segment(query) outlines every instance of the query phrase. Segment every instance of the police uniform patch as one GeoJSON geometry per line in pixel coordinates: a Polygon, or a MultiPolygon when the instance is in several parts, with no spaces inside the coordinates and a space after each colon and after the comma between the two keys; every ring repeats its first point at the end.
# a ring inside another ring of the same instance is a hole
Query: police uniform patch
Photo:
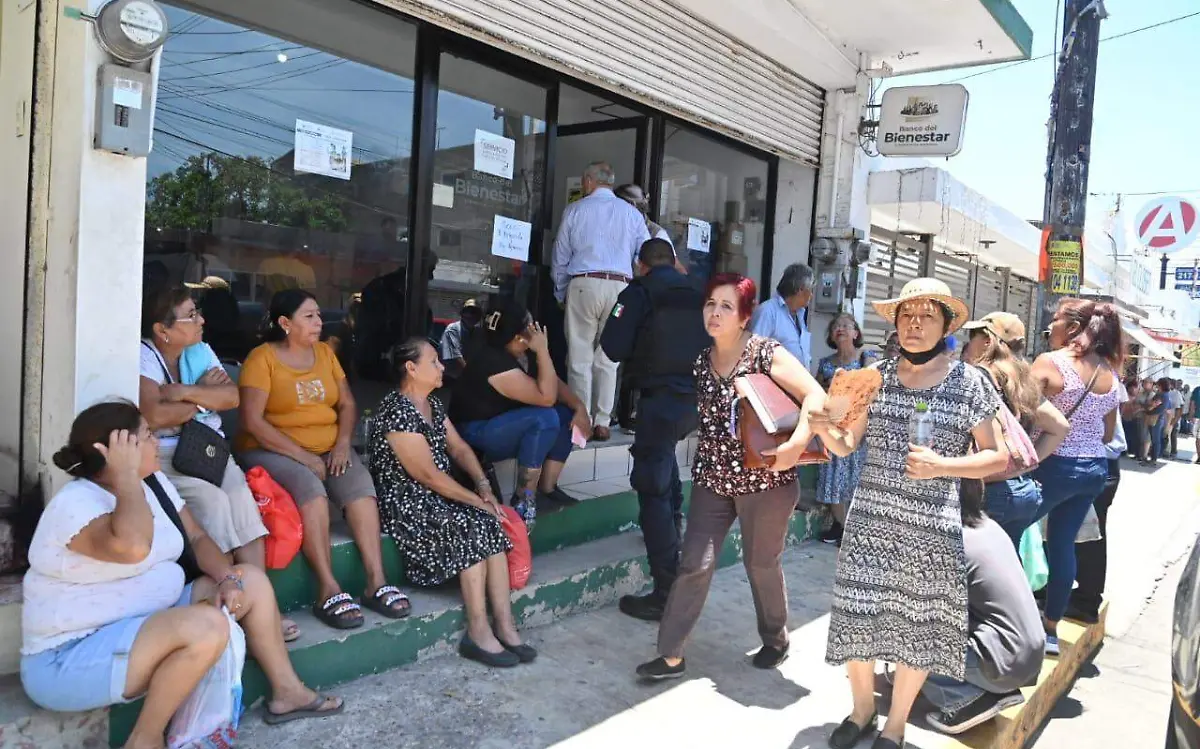
{"type": "Polygon", "coordinates": [[[624,305],[620,303],[616,303],[614,307],[611,314],[615,318],[619,318],[623,313],[624,305]]]}

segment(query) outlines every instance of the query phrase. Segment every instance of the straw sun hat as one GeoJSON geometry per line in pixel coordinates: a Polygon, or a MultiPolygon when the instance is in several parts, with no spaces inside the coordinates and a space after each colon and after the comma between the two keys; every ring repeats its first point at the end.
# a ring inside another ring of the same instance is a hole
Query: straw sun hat
{"type": "Polygon", "coordinates": [[[970,315],[967,305],[961,300],[953,296],[948,284],[933,278],[917,278],[905,284],[899,296],[893,299],[872,302],[876,312],[891,324],[895,322],[897,310],[901,304],[916,300],[926,300],[938,302],[950,310],[953,316],[949,323],[946,333],[948,335],[959,329],[969,319],[970,315]]]}

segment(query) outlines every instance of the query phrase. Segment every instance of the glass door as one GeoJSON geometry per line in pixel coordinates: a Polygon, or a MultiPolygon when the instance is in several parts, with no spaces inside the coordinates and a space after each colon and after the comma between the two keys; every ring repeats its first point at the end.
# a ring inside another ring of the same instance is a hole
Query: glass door
{"type": "Polygon", "coordinates": [[[465,302],[472,300],[485,310],[502,298],[514,298],[528,305],[535,289],[543,223],[542,207],[545,178],[547,88],[448,51],[440,54],[435,148],[433,153],[430,239],[426,257],[428,335],[437,341],[446,326],[457,319],[465,302]]]}

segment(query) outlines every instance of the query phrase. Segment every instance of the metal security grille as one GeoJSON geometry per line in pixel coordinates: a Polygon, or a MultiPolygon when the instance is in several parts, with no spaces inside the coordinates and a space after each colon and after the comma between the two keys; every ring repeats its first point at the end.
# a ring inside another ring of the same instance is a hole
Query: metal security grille
{"type": "Polygon", "coordinates": [[[947,284],[954,295],[965,300],[974,320],[993,311],[1008,311],[1020,316],[1027,326],[1027,338],[1033,340],[1037,330],[1038,285],[1033,281],[1009,273],[1006,296],[1004,273],[978,264],[971,258],[958,257],[938,252],[928,252],[924,244],[909,236],[896,234],[875,228],[872,232],[873,255],[867,268],[866,311],[863,325],[865,342],[870,346],[881,346],[893,326],[891,322],[883,320],[871,310],[871,303],[897,296],[905,283],[921,275],[923,270],[947,284]]]}
{"type": "Polygon", "coordinates": [[[665,0],[643,0],[636,3],[608,0],[374,0],[409,14],[542,64],[763,149],[802,163],[818,165],[824,90],[714,26],[665,0]]]}

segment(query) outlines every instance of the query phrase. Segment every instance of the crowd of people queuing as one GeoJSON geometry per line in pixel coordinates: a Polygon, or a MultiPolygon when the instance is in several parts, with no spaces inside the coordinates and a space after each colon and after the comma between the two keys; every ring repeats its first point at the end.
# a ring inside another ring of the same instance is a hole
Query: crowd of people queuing
{"type": "Polygon", "coordinates": [[[421,337],[398,344],[388,355],[394,387],[379,403],[361,445],[353,443],[360,414],[343,365],[322,338],[321,312],[314,295],[297,288],[275,293],[258,345],[232,374],[204,339],[204,317],[185,286],[148,289],[143,310],[139,400],[98,403],[79,414],[55,463],[74,479],[49,502],[35,533],[26,580],[21,677],[32,700],[52,710],[84,710],[145,698],[127,747],[159,747],[172,714],[222,653],[231,634],[221,606],[239,623],[271,686],[267,722],[335,714],[343,702],[305,687],[292,669],[284,644],[302,635],[279,611],[265,568],[265,528],[243,470],[264,468],[295,500],[304,524],[302,552],[315,578],[314,617],[325,626],[348,630],[364,625],[362,606],[393,620],[410,615],[409,597],[384,573],[381,533],[395,538],[413,586],[459,583],[467,615],[460,655],[495,668],[530,663],[538,652],[522,641],[511,609],[502,505],[510,504],[533,532],[539,507],[574,504],[557,482],[574,443],[609,437],[617,366],[640,396],[631,471],[654,589],[619,601],[621,612],[659,624],[656,656],[635,669],[642,680],[677,678],[686,673],[685,646],[705,603],[721,543],[738,519],[762,646],[751,658],[754,667],[772,669],[789,656],[788,609],[781,557],[799,494],[795,465],[814,436],[833,454],[820,468],[815,498],[832,516],[822,539],[839,544],[826,661],[848,669],[851,711],[828,739],[834,749],[848,749],[873,734],[875,749],[899,748],[918,694],[935,706],[927,723],[952,734],[969,729],[1021,700],[1020,691],[1058,651],[1057,625],[1065,616],[1094,622],[1104,588],[1104,540],[1076,545],[1077,533],[1093,509],[1103,530],[1126,453],[1149,463],[1173,455],[1199,400],[1176,380],[1121,382],[1126,342],[1112,305],[1071,298],[1061,303],[1048,330],[1049,351],[1028,362],[1025,325],[1016,316],[999,311],[971,322],[966,304],[937,279],[917,279],[874,309],[894,329],[879,352],[868,350],[854,315],[838,314],[824,333],[829,354],[813,364],[805,309],[812,298],[813,270],[802,264],[786,268],[772,298],[760,305],[754,281],[732,272],[691,279],[664,233],[637,208],[645,194],[625,186],[613,193],[611,169],[597,163],[584,176],[586,198],[567,211],[555,250],[555,292],[566,308],[570,356],[567,382],[554,371],[545,329],[516,301],[468,302],[437,348],[421,337]],[[735,418],[736,378],[765,374],[802,406],[799,424],[763,467],[749,468],[735,418]],[[174,452],[192,421],[232,440],[232,453],[218,481],[177,470],[174,452]],[[839,423],[824,396],[838,370],[878,369],[882,384],[868,410],[850,424],[839,423]],[[367,572],[363,591],[344,591],[333,572],[329,527],[338,510],[344,516],[367,572]],[[1025,578],[1017,551],[1025,530],[1045,518],[1049,580],[1040,605],[1025,578]],[[686,526],[676,444],[692,432],[699,433],[686,526]],[[1038,465],[1028,473],[1011,471],[1012,428],[1026,431],[1036,449],[1038,465]],[[484,464],[510,458],[519,466],[513,496],[498,497],[484,464]],[[874,698],[876,661],[887,662],[893,697],[881,728],[874,698]],[[934,416],[928,441],[913,445],[907,423],[919,404],[934,416]],[[186,570],[184,547],[194,549],[198,570],[186,570]],[[595,225],[613,229],[598,244],[595,225]],[[235,429],[220,415],[236,412],[235,429]]]}

